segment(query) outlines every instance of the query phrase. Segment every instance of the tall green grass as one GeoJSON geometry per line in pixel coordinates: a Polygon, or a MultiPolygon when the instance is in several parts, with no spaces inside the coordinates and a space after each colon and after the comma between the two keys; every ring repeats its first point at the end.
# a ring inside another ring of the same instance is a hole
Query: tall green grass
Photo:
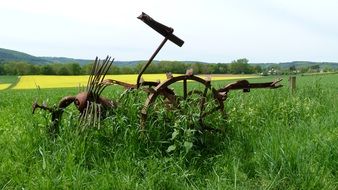
{"type": "MultiPolygon", "coordinates": [[[[264,89],[251,91],[250,93],[232,92],[226,103],[227,119],[222,118],[218,113],[207,118],[205,124],[222,130],[221,132],[201,131],[194,110],[195,104],[187,105],[192,107],[183,113],[173,110],[169,112],[159,106],[152,109],[154,113],[149,116],[145,132],[141,134],[138,113],[145,99],[145,94],[135,91],[121,96],[122,89],[115,88],[107,89],[104,95],[119,100],[119,107],[101,122],[103,127],[99,130],[90,128],[82,133],[76,126],[78,114],[73,106],[66,110],[61,123],[60,135],[55,139],[50,138],[46,128],[50,118],[49,114],[41,111],[32,116],[31,105],[35,99],[46,100],[49,105],[53,104],[66,95],[78,93],[76,89],[40,90],[8,90],[0,92],[0,187],[4,189],[122,189],[337,189],[338,185],[338,82],[338,75],[297,77],[297,92],[292,96],[287,86],[275,90],[264,89]]],[[[216,82],[212,85],[219,87],[229,82],[216,82]]],[[[271,78],[250,80],[253,81],[271,80],[271,78]]],[[[287,78],[283,83],[287,85],[287,78]]]]}

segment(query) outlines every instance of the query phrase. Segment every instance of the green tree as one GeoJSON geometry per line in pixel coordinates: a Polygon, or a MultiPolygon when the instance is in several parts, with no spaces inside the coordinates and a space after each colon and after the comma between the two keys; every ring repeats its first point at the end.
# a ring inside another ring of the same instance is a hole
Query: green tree
{"type": "Polygon", "coordinates": [[[229,72],[228,69],[229,69],[227,64],[219,63],[217,63],[217,65],[215,67],[214,73],[217,74],[225,74],[229,72]]]}
{"type": "Polygon", "coordinates": [[[297,66],[293,65],[289,67],[289,71],[291,72],[296,71],[296,67],[297,66]]]}
{"type": "Polygon", "coordinates": [[[11,63],[7,63],[5,64],[4,65],[4,72],[8,75],[17,75],[18,74],[16,70],[16,68],[14,65],[13,67],[11,63]]]}
{"type": "Polygon", "coordinates": [[[243,59],[239,59],[231,62],[229,66],[230,72],[234,74],[245,74],[252,73],[251,66],[247,63],[249,62],[248,59],[244,58],[243,59]]]}
{"type": "Polygon", "coordinates": [[[67,68],[66,66],[62,66],[58,71],[57,74],[60,75],[70,75],[71,73],[67,68]]]}
{"type": "Polygon", "coordinates": [[[52,65],[44,65],[43,67],[42,65],[41,72],[42,74],[47,75],[55,75],[56,73],[51,66],[52,65]]]}
{"type": "Polygon", "coordinates": [[[68,64],[67,65],[67,69],[68,67],[69,74],[74,75],[78,75],[82,74],[82,70],[80,65],[77,63],[70,63],[68,64]]]}
{"type": "Polygon", "coordinates": [[[4,64],[1,64],[0,62],[0,75],[4,75],[5,74],[4,69],[4,64]]]}
{"type": "Polygon", "coordinates": [[[253,72],[256,73],[262,73],[263,71],[262,67],[259,65],[254,65],[256,66],[252,66],[253,72]]]}
{"type": "Polygon", "coordinates": [[[112,65],[108,73],[109,74],[120,74],[120,67],[113,65],[112,65]]]}
{"type": "Polygon", "coordinates": [[[41,68],[40,70],[41,66],[30,64],[28,64],[27,70],[26,74],[31,75],[41,74],[41,68]]]}
{"type": "Polygon", "coordinates": [[[131,67],[127,66],[129,67],[120,67],[119,71],[120,69],[120,74],[132,74],[137,73],[135,69],[135,67],[131,67]]]}
{"type": "Polygon", "coordinates": [[[319,72],[320,70],[320,66],[318,65],[313,65],[311,66],[310,67],[310,72],[319,72]]]}

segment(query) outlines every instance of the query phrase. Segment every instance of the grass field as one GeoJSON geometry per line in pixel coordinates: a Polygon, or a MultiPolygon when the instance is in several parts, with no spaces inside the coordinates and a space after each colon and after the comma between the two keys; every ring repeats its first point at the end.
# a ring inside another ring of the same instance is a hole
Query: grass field
{"type": "Polygon", "coordinates": [[[16,84],[18,80],[18,77],[16,76],[0,76],[0,90],[3,90],[11,87],[11,86],[16,84]]]}
{"type": "MultiPolygon", "coordinates": [[[[108,88],[104,95],[119,100],[120,105],[111,115],[102,121],[101,129],[88,129],[83,132],[78,131],[76,122],[78,114],[72,105],[64,114],[59,137],[53,140],[46,131],[51,115],[41,111],[32,116],[31,109],[32,102],[46,100],[49,105],[57,103],[63,96],[77,94],[78,88],[27,90],[0,90],[0,188],[5,189],[338,189],[338,74],[314,76],[297,76],[297,92],[291,96],[286,77],[283,82],[285,87],[273,90],[266,89],[252,90],[249,94],[238,91],[232,92],[226,102],[227,120],[216,114],[208,118],[206,123],[224,131],[200,133],[197,119],[192,108],[188,109],[186,115],[159,109],[154,114],[150,115],[145,136],[140,136],[138,112],[146,98],[144,93],[135,91],[121,96],[122,89],[115,87],[108,88]]],[[[225,86],[229,81],[214,81],[213,85],[217,87],[225,86]]],[[[257,78],[249,81],[269,81],[273,78],[257,78]]],[[[188,88],[200,86],[191,83],[188,88]]]]}

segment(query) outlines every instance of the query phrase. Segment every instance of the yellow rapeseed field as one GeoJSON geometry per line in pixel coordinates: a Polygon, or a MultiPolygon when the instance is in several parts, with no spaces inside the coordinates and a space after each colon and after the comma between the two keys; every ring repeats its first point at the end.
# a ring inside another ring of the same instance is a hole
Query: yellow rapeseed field
{"type": "Polygon", "coordinates": [[[2,90],[7,88],[11,85],[9,84],[5,84],[7,83],[3,84],[0,84],[0,90],[2,90]]]}
{"type": "MultiPolygon", "coordinates": [[[[86,86],[89,75],[79,76],[62,76],[40,75],[31,75],[29,76],[21,76],[19,81],[13,89],[23,89],[46,88],[58,88],[73,87],[86,86]]],[[[124,75],[107,75],[105,79],[112,79],[134,84],[136,84],[137,74],[126,74],[124,75]]],[[[250,78],[254,78],[258,76],[246,75],[214,75],[210,78],[213,80],[228,80],[233,79],[250,78]]],[[[158,80],[162,81],[166,80],[166,74],[145,74],[142,76],[145,81],[158,81],[158,80]]],[[[179,76],[178,74],[174,74],[174,76],[179,76]]],[[[205,76],[200,76],[203,78],[205,76]]],[[[1,85],[0,88],[1,90],[1,85]]]]}

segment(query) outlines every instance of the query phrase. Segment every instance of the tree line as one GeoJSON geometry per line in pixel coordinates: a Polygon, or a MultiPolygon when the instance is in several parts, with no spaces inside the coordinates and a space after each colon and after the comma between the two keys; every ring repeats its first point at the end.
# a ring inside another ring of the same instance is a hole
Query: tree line
{"type": "MultiPolygon", "coordinates": [[[[161,61],[153,63],[147,68],[146,73],[163,73],[170,72],[180,74],[184,74],[186,70],[192,68],[195,74],[224,74],[228,73],[237,74],[247,74],[258,73],[262,72],[262,67],[248,64],[248,59],[239,59],[234,61],[229,64],[221,63],[213,63],[208,64],[196,62],[191,62],[187,63],[178,61],[161,61]]],[[[63,64],[57,63],[40,65],[27,63],[27,62],[18,61],[16,62],[12,62],[4,63],[0,64],[0,74],[3,75],[83,75],[90,74],[92,64],[81,65],[77,63],[67,63],[63,64]]],[[[108,73],[109,74],[137,74],[141,69],[145,63],[145,61],[141,61],[135,66],[115,66],[114,63],[108,73]]]]}

